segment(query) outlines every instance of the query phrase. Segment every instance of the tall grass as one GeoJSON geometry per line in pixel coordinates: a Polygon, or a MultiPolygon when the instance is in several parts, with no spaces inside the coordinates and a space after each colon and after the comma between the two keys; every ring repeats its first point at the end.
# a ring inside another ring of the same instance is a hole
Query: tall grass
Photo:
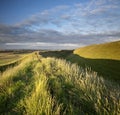
{"type": "Polygon", "coordinates": [[[47,58],[49,59],[43,59],[41,65],[42,67],[42,71],[41,68],[40,67],[39,72],[44,71],[43,73],[47,76],[49,82],[48,82],[50,89],[51,96],[55,98],[60,105],[62,105],[61,110],[62,113],[69,114],[80,114],[78,113],[85,114],[119,114],[120,110],[120,88],[119,86],[115,86],[115,84],[111,82],[105,80],[101,77],[97,76],[97,73],[93,72],[90,68],[83,69],[74,64],[69,63],[64,60],[57,59],[51,58],[47,58]]]}
{"type": "Polygon", "coordinates": [[[48,79],[45,74],[41,71],[37,71],[39,70],[37,69],[42,67],[41,64],[38,63],[36,66],[37,67],[33,70],[35,71],[34,86],[33,90],[30,96],[27,96],[24,100],[23,98],[23,103],[22,103],[25,109],[25,110],[24,114],[29,115],[51,115],[56,114],[56,115],[60,113],[59,109],[60,107],[51,96],[49,92],[48,85],[48,79]]]}
{"type": "Polygon", "coordinates": [[[120,115],[120,87],[113,83],[100,77],[94,72],[89,68],[84,69],[80,67],[75,64],[72,64],[61,59],[49,58],[43,58],[32,54],[32,56],[13,68],[8,69],[8,70],[1,74],[0,81],[0,106],[0,110],[1,114],[13,114],[36,115],[82,115],[86,114],[91,115],[95,114],[96,115],[120,115]],[[6,109],[7,106],[7,111],[6,109]]]}
{"type": "Polygon", "coordinates": [[[19,103],[21,99],[25,96],[30,89],[30,85],[32,84],[32,78],[33,74],[32,69],[34,68],[35,60],[33,62],[33,58],[31,54],[28,58],[22,61],[21,62],[20,64],[15,66],[16,67],[10,68],[2,73],[1,72],[0,81],[0,114],[16,114],[14,113],[18,114],[20,112],[21,114],[21,112],[18,106],[19,106],[19,103]]]}

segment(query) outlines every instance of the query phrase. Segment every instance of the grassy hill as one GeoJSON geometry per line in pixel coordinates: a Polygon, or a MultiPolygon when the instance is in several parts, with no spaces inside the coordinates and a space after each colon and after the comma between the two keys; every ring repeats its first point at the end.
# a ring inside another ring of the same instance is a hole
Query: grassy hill
{"type": "Polygon", "coordinates": [[[74,51],[63,50],[59,51],[48,51],[40,52],[40,56],[41,55],[44,57],[49,57],[62,58],[73,63],[75,63],[84,68],[89,67],[94,71],[98,73],[98,75],[102,76],[107,79],[111,80],[115,80],[113,81],[120,83],[120,50],[120,41],[116,41],[116,42],[105,43],[103,44],[87,46],[82,48],[75,49],[74,51]]]}
{"type": "Polygon", "coordinates": [[[105,44],[92,45],[85,47],[76,49],[75,51],[74,49],[74,54],[76,54],[80,56],[85,58],[98,59],[109,59],[116,60],[120,60],[120,41],[115,41],[117,42],[103,43],[105,44]]]}
{"type": "Polygon", "coordinates": [[[91,67],[91,69],[95,71],[100,75],[110,80],[114,80],[118,82],[119,84],[120,82],[120,41],[118,41],[114,42],[107,43],[96,45],[92,45],[81,48],[79,48],[73,51],[73,54],[70,55],[66,58],[70,61],[74,63],[76,63],[85,68],[86,66],[91,67]]]}
{"type": "Polygon", "coordinates": [[[67,56],[65,52],[67,52],[70,57],[71,51],[61,51],[59,55],[56,55],[60,52],[42,52],[40,56],[38,52],[34,52],[30,54],[19,63],[10,67],[6,70],[0,73],[0,115],[111,115],[119,115],[120,109],[120,86],[115,83],[98,76],[96,72],[93,71],[89,68],[84,69],[76,64],[73,64],[63,59],[51,58],[47,55],[54,56],[59,56],[63,57],[67,56]],[[44,58],[43,56],[44,53],[44,58]]]}
{"type": "MultiPolygon", "coordinates": [[[[21,61],[17,60],[17,55],[15,59],[16,52],[11,53],[12,57],[7,53],[1,54],[2,63],[3,61],[6,65],[7,60],[3,56],[7,57],[9,60],[13,59],[14,63],[7,64],[7,66],[3,64],[0,69],[0,115],[110,115],[108,114],[115,115],[119,115],[120,111],[120,68],[119,51],[119,47],[120,41],[114,42],[98,45],[94,45],[82,48],[77,49],[73,51],[64,50],[58,51],[38,51],[28,54],[26,54],[26,58],[22,58],[21,61]],[[110,53],[105,53],[108,51],[110,53]]],[[[16,54],[21,55],[19,52],[16,54]]]]}

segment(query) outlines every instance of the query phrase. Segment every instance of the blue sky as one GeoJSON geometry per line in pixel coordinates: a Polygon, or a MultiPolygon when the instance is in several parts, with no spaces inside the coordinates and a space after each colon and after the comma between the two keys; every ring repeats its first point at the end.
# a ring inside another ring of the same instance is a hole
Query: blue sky
{"type": "MultiPolygon", "coordinates": [[[[30,17],[30,16],[35,14],[39,12],[41,12],[47,9],[49,10],[50,9],[60,5],[73,5],[71,4],[76,3],[78,2],[79,4],[79,0],[53,0],[54,1],[50,0],[11,0],[13,1],[9,0],[0,0],[0,15],[1,13],[0,20],[1,22],[9,24],[13,24],[23,20],[30,17]],[[14,16],[14,20],[13,18],[14,16]]],[[[85,0],[81,0],[81,2],[83,1],[85,0]]]]}
{"type": "Polygon", "coordinates": [[[72,49],[83,46],[92,44],[96,44],[101,43],[113,41],[120,40],[120,1],[118,0],[0,0],[0,49],[17,49],[15,48],[22,49],[20,48],[29,49],[72,49]]]}

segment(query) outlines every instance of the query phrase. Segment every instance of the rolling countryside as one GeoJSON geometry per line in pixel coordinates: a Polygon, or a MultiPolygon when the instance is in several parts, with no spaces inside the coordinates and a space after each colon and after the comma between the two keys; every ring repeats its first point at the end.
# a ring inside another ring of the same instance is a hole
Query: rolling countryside
{"type": "MultiPolygon", "coordinates": [[[[111,59],[101,59],[101,57],[97,59],[92,56],[92,60],[87,57],[82,57],[80,52],[86,49],[86,47],[77,49],[68,51],[69,50],[53,51],[34,51],[30,53],[20,53],[20,55],[25,55],[25,57],[18,60],[18,63],[14,62],[13,64],[14,56],[11,62],[12,66],[5,68],[4,71],[1,71],[0,78],[0,114],[8,114],[12,115],[16,114],[37,115],[64,115],[62,114],[68,115],[89,114],[87,115],[96,114],[96,115],[103,114],[109,114],[113,115],[116,114],[118,115],[120,111],[120,92],[119,79],[120,81],[119,74],[119,67],[116,71],[116,69],[119,65],[116,64],[120,61],[116,59],[115,60],[111,59]],[[103,68],[104,72],[102,74],[101,70],[96,69],[96,71],[92,65],[103,68]],[[105,63],[108,63],[113,65],[104,66],[105,63]],[[112,76],[106,76],[108,71],[112,76]],[[116,63],[113,61],[119,61],[116,63]],[[113,68],[111,72],[111,67],[113,68]],[[118,75],[117,77],[114,75],[118,75]]],[[[103,49],[106,44],[108,47],[115,43],[109,43],[97,45],[96,47],[102,45],[103,49]]],[[[12,52],[7,56],[12,55],[17,55],[12,52]]],[[[93,46],[88,46],[89,48],[93,48],[93,46]]],[[[119,40],[118,42],[114,42],[119,45],[119,40]]],[[[87,56],[87,52],[83,55],[87,56]]],[[[102,51],[101,52],[99,48],[100,56],[102,51]]],[[[120,46],[114,45],[118,48],[120,46]]],[[[92,52],[94,50],[88,50],[92,52]]],[[[6,65],[8,64],[3,61],[6,65]]],[[[110,48],[107,49],[110,51],[110,48]]],[[[95,46],[94,45],[95,50],[96,50],[95,46]]],[[[11,61],[11,56],[10,59],[11,61]]]]}
{"type": "Polygon", "coordinates": [[[0,0],[0,115],[120,115],[120,0],[0,0]]]}

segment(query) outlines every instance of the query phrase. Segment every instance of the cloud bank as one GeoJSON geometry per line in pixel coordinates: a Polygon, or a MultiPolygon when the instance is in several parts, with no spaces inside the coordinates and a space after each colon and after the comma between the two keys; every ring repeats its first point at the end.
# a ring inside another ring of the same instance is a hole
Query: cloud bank
{"type": "Polygon", "coordinates": [[[65,5],[57,6],[51,9],[45,10],[41,12],[39,12],[33,15],[28,19],[27,19],[22,22],[18,22],[17,24],[11,25],[0,24],[0,49],[8,49],[12,48],[13,49],[17,48],[36,49],[71,49],[91,44],[101,43],[106,42],[120,40],[120,9],[120,1],[118,0],[90,0],[92,1],[71,5],[65,5]]]}

